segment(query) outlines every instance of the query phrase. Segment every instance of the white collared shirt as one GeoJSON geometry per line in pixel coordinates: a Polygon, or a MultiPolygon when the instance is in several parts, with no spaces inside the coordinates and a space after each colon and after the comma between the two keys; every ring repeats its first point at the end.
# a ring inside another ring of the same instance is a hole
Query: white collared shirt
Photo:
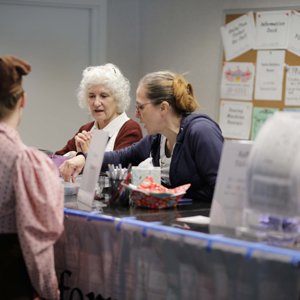
{"type": "MultiPolygon", "coordinates": [[[[102,129],[108,133],[108,138],[109,138],[105,151],[113,151],[116,138],[121,128],[124,124],[126,122],[130,119],[129,118],[125,112],[124,112],[110,122],[107,126],[102,129]]],[[[96,120],[91,130],[91,132],[96,129],[99,129],[97,125],[96,120]]]]}

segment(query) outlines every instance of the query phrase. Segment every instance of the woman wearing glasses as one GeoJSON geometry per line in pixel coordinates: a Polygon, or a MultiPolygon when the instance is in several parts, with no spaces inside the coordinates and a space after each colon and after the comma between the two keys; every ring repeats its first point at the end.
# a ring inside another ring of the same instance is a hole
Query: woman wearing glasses
{"type": "Polygon", "coordinates": [[[93,130],[102,129],[108,132],[109,137],[109,141],[106,147],[106,151],[121,149],[138,141],[142,138],[142,132],[138,123],[128,117],[125,112],[130,103],[130,84],[127,78],[124,77],[119,68],[114,65],[109,63],[101,66],[95,66],[86,68],[83,72],[83,76],[79,88],[77,96],[80,108],[87,108],[94,120],[80,127],[77,133],[67,143],[63,148],[54,153],[60,155],[73,156],[78,152],[87,153],[90,140],[93,130]]]}
{"type": "MultiPolygon", "coordinates": [[[[119,151],[106,152],[102,169],[106,169],[108,163],[116,164],[120,163],[124,166],[130,164],[137,165],[150,157],[154,166],[161,166],[162,182],[165,186],[174,187],[191,182],[191,186],[187,192],[186,197],[199,201],[211,202],[214,190],[217,174],[223,143],[223,136],[218,125],[206,115],[194,113],[198,105],[193,93],[193,87],[181,75],[168,71],[160,71],[148,74],[140,80],[136,95],[136,115],[144,126],[148,133],[142,140],[135,144],[119,151]]],[[[79,155],[61,165],[60,171],[65,180],[74,179],[84,166],[85,156],[79,155]]]]}

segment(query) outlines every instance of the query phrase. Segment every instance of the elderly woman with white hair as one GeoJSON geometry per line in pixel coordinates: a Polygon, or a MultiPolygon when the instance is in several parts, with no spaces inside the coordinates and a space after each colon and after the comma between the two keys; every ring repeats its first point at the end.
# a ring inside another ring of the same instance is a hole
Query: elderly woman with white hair
{"type": "Polygon", "coordinates": [[[67,143],[62,149],[55,152],[56,154],[72,156],[79,152],[87,153],[90,140],[93,130],[102,129],[108,132],[109,140],[105,151],[117,150],[128,146],[138,141],[142,138],[142,131],[139,124],[127,116],[126,111],[130,104],[130,84],[127,78],[123,75],[118,67],[110,63],[104,65],[87,67],[83,72],[82,80],[79,87],[77,96],[80,108],[87,108],[94,120],[80,127],[77,133],[67,143]]]}

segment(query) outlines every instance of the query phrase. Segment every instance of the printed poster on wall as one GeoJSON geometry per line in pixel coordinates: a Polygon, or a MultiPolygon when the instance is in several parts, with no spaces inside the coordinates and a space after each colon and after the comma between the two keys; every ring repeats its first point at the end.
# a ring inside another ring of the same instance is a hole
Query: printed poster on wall
{"type": "Polygon", "coordinates": [[[248,100],[252,100],[253,96],[253,91],[255,68],[253,63],[247,63],[225,62],[222,72],[221,91],[221,98],[226,99],[248,100]]]}
{"type": "Polygon", "coordinates": [[[285,105],[288,106],[300,106],[300,66],[289,66],[287,67],[286,78],[285,99],[285,105]]]}
{"type": "Polygon", "coordinates": [[[288,38],[290,19],[291,11],[268,11],[264,12],[256,12],[256,49],[286,49],[288,44],[288,38]]]}
{"type": "Polygon", "coordinates": [[[292,11],[291,16],[290,26],[288,42],[288,50],[298,56],[300,56],[300,13],[299,13],[296,11],[292,11]]]}
{"type": "Polygon", "coordinates": [[[273,115],[273,114],[280,109],[277,108],[269,108],[255,107],[253,108],[252,119],[251,139],[254,141],[260,129],[269,117],[273,115]]]}
{"type": "Polygon", "coordinates": [[[250,12],[228,23],[221,27],[221,33],[225,54],[226,61],[231,60],[240,55],[248,51],[249,50],[254,48],[255,38],[255,28],[254,21],[253,12],[250,12]]]}
{"type": "Polygon", "coordinates": [[[257,54],[256,75],[255,86],[255,100],[276,100],[280,101],[282,98],[282,91],[283,77],[285,54],[285,50],[265,51],[258,51],[257,54]]]}
{"type": "Polygon", "coordinates": [[[221,101],[220,112],[220,121],[219,123],[223,134],[225,138],[242,139],[249,139],[251,126],[252,108],[252,103],[247,102],[229,101],[221,101]]]}

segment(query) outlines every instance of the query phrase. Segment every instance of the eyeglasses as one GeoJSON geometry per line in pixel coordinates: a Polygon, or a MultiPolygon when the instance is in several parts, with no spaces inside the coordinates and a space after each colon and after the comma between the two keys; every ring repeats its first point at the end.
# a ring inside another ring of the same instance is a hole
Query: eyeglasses
{"type": "Polygon", "coordinates": [[[149,102],[142,104],[138,104],[137,102],[136,107],[136,111],[139,112],[143,110],[144,109],[146,105],[151,104],[151,102],[149,102]]]}

